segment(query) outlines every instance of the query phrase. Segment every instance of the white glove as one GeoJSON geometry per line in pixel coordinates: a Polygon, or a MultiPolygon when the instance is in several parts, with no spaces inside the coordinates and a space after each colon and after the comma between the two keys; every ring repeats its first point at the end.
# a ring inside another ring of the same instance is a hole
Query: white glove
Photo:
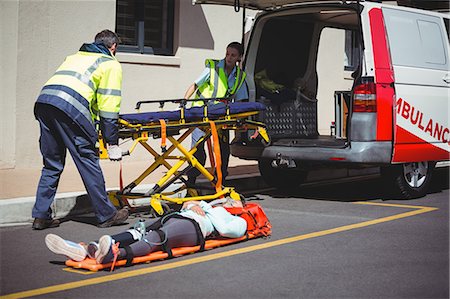
{"type": "Polygon", "coordinates": [[[122,158],[122,152],[121,148],[117,145],[108,145],[108,148],[107,148],[109,159],[112,161],[120,161],[122,158]]]}

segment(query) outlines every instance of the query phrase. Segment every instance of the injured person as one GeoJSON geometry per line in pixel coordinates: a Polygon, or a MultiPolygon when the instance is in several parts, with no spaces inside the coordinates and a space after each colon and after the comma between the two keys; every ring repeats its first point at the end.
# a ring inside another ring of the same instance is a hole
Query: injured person
{"type": "Polygon", "coordinates": [[[231,214],[223,207],[242,207],[242,202],[231,199],[221,199],[209,203],[202,201],[189,201],[184,203],[180,211],[172,213],[151,221],[137,222],[134,227],[116,235],[104,235],[96,242],[91,242],[87,245],[66,240],[54,234],[48,234],[45,238],[46,246],[54,253],[63,255],[75,261],[81,261],[88,257],[100,264],[113,263],[117,260],[124,259],[131,260],[135,257],[144,256],[157,251],[171,252],[172,248],[201,245],[207,237],[217,232],[219,236],[229,238],[238,238],[244,236],[247,230],[247,222],[242,218],[231,214]]]}

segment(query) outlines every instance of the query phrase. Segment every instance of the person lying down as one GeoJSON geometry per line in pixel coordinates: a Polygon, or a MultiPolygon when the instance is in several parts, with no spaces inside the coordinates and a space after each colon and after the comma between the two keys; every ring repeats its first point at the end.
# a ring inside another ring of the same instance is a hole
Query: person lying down
{"type": "Polygon", "coordinates": [[[242,207],[242,202],[231,199],[222,199],[209,203],[202,201],[189,201],[184,203],[180,211],[159,218],[144,222],[145,228],[140,228],[139,222],[132,228],[114,235],[103,235],[97,242],[93,241],[87,244],[74,242],[66,240],[55,234],[48,234],[45,238],[45,243],[49,250],[56,254],[63,255],[75,261],[82,261],[88,257],[96,260],[97,263],[102,264],[113,262],[117,259],[130,259],[134,257],[144,256],[160,250],[199,245],[199,237],[205,238],[216,232],[222,237],[237,238],[244,236],[247,229],[247,223],[243,218],[230,214],[223,206],[242,207]]]}

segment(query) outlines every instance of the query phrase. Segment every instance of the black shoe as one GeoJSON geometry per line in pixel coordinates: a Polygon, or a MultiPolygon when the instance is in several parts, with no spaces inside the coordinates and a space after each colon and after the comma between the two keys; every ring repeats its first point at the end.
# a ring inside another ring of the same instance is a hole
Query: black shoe
{"type": "Polygon", "coordinates": [[[105,228],[117,225],[122,224],[126,221],[129,215],[128,210],[125,208],[123,208],[115,213],[113,217],[106,221],[98,224],[97,226],[101,228],[105,228]]]}
{"type": "Polygon", "coordinates": [[[57,227],[60,225],[60,221],[56,219],[51,219],[35,218],[33,222],[32,227],[35,230],[42,230],[48,228],[52,228],[57,227]]]}

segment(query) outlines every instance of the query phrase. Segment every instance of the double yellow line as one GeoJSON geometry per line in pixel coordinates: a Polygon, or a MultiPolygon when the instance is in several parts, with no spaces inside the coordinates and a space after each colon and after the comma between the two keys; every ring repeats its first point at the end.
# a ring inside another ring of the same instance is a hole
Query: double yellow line
{"type": "Polygon", "coordinates": [[[222,258],[264,249],[296,242],[304,240],[328,235],[391,221],[413,216],[437,210],[437,208],[431,207],[407,205],[367,202],[355,202],[355,204],[403,208],[413,209],[410,211],[376,219],[348,225],[282,239],[251,246],[193,258],[169,263],[163,265],[117,273],[112,274],[100,277],[92,278],[51,286],[20,292],[10,294],[2,296],[0,298],[22,298],[47,294],[93,285],[115,281],[167,270],[190,265],[214,260],[222,258]]]}

